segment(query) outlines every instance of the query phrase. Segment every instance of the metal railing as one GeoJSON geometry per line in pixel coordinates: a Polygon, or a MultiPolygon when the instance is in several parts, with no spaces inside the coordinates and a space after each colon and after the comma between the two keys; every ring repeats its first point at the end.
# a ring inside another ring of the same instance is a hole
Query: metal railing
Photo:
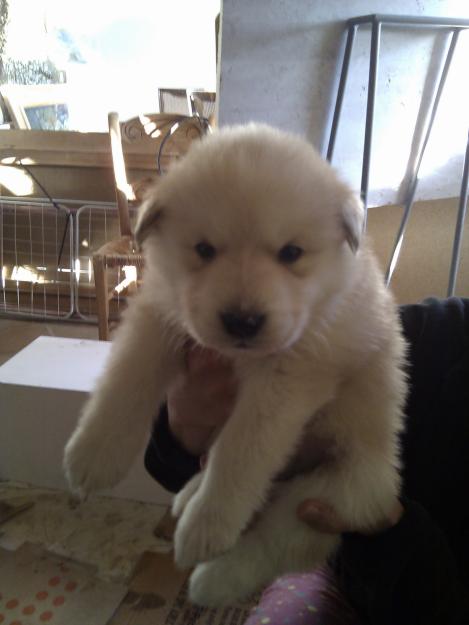
{"type": "MultiPolygon", "coordinates": [[[[371,31],[366,118],[362,161],[361,194],[365,209],[365,226],[368,197],[372,145],[380,45],[383,26],[400,26],[404,27],[444,29],[448,33],[449,43],[437,87],[434,94],[425,131],[413,169],[404,203],[404,210],[386,273],[386,285],[389,285],[398,260],[415,199],[420,168],[431,132],[461,30],[469,29],[469,19],[417,16],[372,14],[349,19],[346,23],[347,36],[327,151],[327,160],[332,161],[335,146],[354,43],[358,29],[362,26],[371,26],[371,31]]],[[[461,185],[459,207],[454,239],[447,295],[454,295],[461,253],[462,235],[466,213],[468,190],[469,164],[469,141],[466,150],[461,185]]]]}

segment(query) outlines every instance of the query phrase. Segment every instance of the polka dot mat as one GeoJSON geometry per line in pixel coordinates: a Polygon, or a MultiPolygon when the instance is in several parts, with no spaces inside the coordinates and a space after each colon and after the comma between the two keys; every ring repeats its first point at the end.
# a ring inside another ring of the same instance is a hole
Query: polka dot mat
{"type": "Polygon", "coordinates": [[[86,621],[87,625],[100,625],[104,622],[103,613],[109,612],[109,618],[126,593],[126,586],[103,582],[94,578],[94,571],[88,567],[68,562],[33,545],[26,544],[15,552],[2,552],[2,559],[0,563],[0,625],[82,625],[86,621]]]}

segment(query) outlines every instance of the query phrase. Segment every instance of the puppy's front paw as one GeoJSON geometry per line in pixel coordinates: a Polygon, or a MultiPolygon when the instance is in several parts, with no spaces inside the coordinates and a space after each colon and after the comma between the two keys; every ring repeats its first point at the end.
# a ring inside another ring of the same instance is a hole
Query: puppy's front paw
{"type": "Polygon", "coordinates": [[[66,445],[64,455],[64,470],[71,489],[76,492],[83,498],[93,491],[111,487],[115,485],[126,475],[133,461],[133,456],[122,442],[112,435],[94,434],[88,430],[79,428],[74,433],[66,445]]]}
{"type": "Polygon", "coordinates": [[[193,477],[175,497],[173,501],[172,508],[171,512],[174,517],[179,518],[182,514],[187,505],[192,497],[198,489],[202,480],[203,475],[202,471],[193,477]]]}
{"type": "Polygon", "coordinates": [[[233,520],[224,510],[220,502],[210,502],[202,496],[199,490],[191,499],[187,505],[177,525],[175,536],[175,559],[178,566],[182,568],[188,568],[200,562],[207,561],[231,548],[237,540],[241,530],[233,520]]]}

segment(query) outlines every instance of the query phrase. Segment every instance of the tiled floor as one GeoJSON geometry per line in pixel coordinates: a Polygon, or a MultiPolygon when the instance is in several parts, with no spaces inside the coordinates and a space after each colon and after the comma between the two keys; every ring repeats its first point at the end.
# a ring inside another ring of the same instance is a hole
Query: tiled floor
{"type": "Polygon", "coordinates": [[[0,501],[8,504],[33,503],[32,507],[0,524],[0,548],[15,550],[26,542],[39,545],[56,554],[93,566],[103,580],[128,581],[139,558],[146,551],[168,552],[172,545],[155,534],[155,529],[166,512],[166,506],[93,495],[85,502],[79,502],[67,492],[8,482],[0,482],[0,501]]]}
{"type": "Polygon", "coordinates": [[[71,338],[98,339],[98,331],[95,325],[81,323],[67,322],[46,322],[0,318],[0,365],[4,363],[19,351],[25,347],[39,336],[50,336],[71,338]]]}

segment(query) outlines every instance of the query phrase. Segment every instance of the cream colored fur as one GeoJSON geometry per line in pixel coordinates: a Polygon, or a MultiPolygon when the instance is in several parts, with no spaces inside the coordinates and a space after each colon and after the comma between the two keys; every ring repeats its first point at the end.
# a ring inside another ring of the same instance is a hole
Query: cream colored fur
{"type": "Polygon", "coordinates": [[[308,570],[323,562],[338,545],[340,536],[320,534],[302,524],[296,517],[296,505],[310,496],[329,502],[353,529],[374,525],[389,513],[400,487],[398,439],[406,387],[402,370],[405,350],[393,301],[362,232],[363,210],[359,200],[305,141],[264,126],[250,125],[220,131],[198,143],[162,180],[144,203],[137,234],[144,242],[147,267],[143,287],[132,303],[114,343],[110,362],[65,450],[65,467],[71,486],[82,493],[113,485],[124,476],[147,437],[152,420],[171,382],[183,367],[183,349],[188,337],[231,358],[241,384],[234,412],[213,443],[205,470],[191,480],[174,500],[174,512],[179,518],[175,539],[175,559],[181,567],[196,565],[190,581],[190,597],[197,603],[216,606],[246,596],[285,571],[308,570]],[[242,345],[225,331],[219,314],[231,308],[265,314],[265,323],[257,335],[242,345]],[[280,262],[277,252],[288,243],[305,250],[295,263],[280,262]],[[193,247],[201,241],[215,246],[216,254],[212,260],[201,260],[193,247]],[[295,470],[296,457],[308,458],[309,449],[312,466],[295,470]],[[290,480],[275,479],[289,464],[290,480]]]}

